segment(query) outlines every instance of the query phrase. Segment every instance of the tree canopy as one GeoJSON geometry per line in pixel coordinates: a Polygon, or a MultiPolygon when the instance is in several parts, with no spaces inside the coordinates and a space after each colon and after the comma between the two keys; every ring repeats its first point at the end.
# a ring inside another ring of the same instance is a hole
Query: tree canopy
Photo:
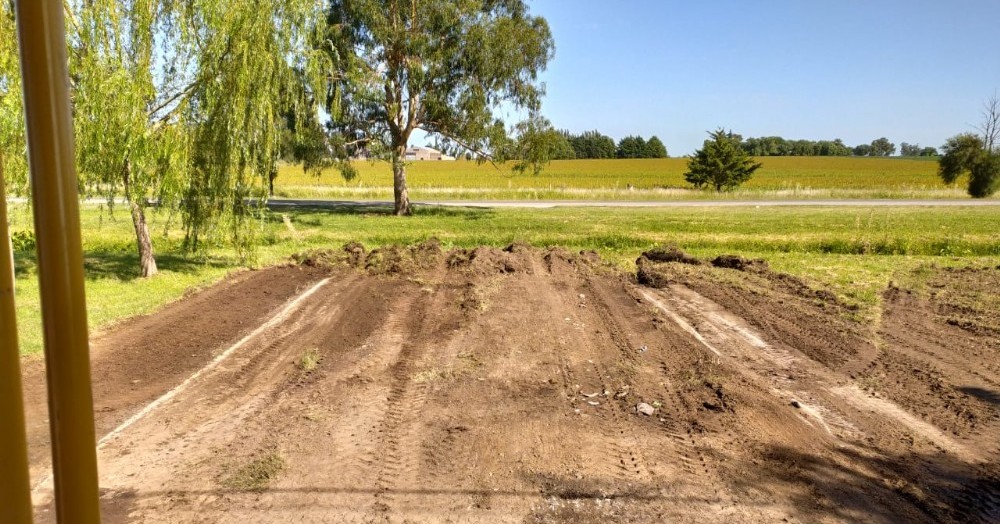
{"type": "Polygon", "coordinates": [[[596,130],[591,130],[570,138],[570,142],[578,159],[602,159],[615,158],[617,150],[614,140],[610,137],[602,134],[596,130]]]}
{"type": "Polygon", "coordinates": [[[616,154],[617,158],[629,158],[633,159],[638,158],[645,158],[647,153],[646,141],[640,136],[630,136],[625,137],[619,141],[616,154]]]}
{"type": "Polygon", "coordinates": [[[815,141],[811,140],[791,140],[778,136],[767,136],[757,138],[751,137],[745,139],[742,143],[743,149],[753,156],[849,156],[853,153],[852,149],[845,145],[841,139],[815,141]]]}
{"type": "Polygon", "coordinates": [[[711,187],[718,191],[734,189],[750,178],[762,165],[754,161],[752,157],[741,147],[741,138],[730,131],[720,129],[709,133],[710,139],[705,141],[702,148],[696,151],[694,155],[689,159],[688,170],[685,174],[685,180],[692,184],[697,188],[711,187]]]}
{"type": "MultiPolygon", "coordinates": [[[[231,242],[244,260],[251,255],[267,185],[279,154],[283,119],[289,108],[301,115],[307,110],[293,95],[302,93],[295,71],[307,71],[311,60],[304,45],[310,21],[318,18],[317,3],[312,0],[263,0],[247,4],[215,0],[195,0],[181,3],[164,0],[93,0],[65,2],[70,80],[75,123],[77,160],[82,192],[106,197],[111,209],[123,198],[133,220],[142,277],[157,273],[146,216],[151,199],[170,212],[180,211],[188,249],[197,250],[206,240],[231,242]]],[[[0,11],[0,91],[0,138],[6,151],[24,151],[16,138],[21,118],[16,68],[7,63],[17,57],[12,47],[10,2],[3,2],[0,11]]]]}
{"type": "Polygon", "coordinates": [[[871,141],[869,153],[870,156],[890,156],[894,154],[896,150],[896,145],[884,137],[871,141]]]}
{"type": "Polygon", "coordinates": [[[20,73],[17,48],[17,39],[13,8],[11,2],[1,2],[0,7],[0,184],[5,182],[8,194],[23,194],[27,187],[27,162],[20,73]]]}
{"type": "Polygon", "coordinates": [[[410,214],[404,159],[405,150],[413,130],[419,129],[479,154],[481,158],[500,157],[509,145],[508,129],[498,114],[500,107],[539,110],[543,88],[536,78],[555,54],[552,37],[546,19],[531,14],[524,0],[473,0],[458,2],[442,0],[330,0],[323,37],[315,44],[328,57],[330,82],[326,94],[326,105],[331,115],[335,142],[350,148],[363,148],[370,157],[392,161],[396,214],[410,214]]]}
{"type": "Polygon", "coordinates": [[[946,184],[955,184],[960,177],[967,174],[969,178],[967,191],[972,196],[978,198],[992,196],[1000,187],[1000,153],[988,149],[982,137],[971,133],[966,133],[950,138],[942,148],[943,155],[939,158],[939,175],[946,184]]]}
{"type": "Polygon", "coordinates": [[[503,155],[515,160],[513,167],[514,171],[522,173],[530,170],[534,175],[538,175],[551,160],[567,158],[575,158],[572,148],[563,133],[554,129],[549,121],[539,115],[535,114],[516,125],[516,138],[511,142],[510,149],[503,155]]]}
{"type": "Polygon", "coordinates": [[[658,137],[654,135],[646,142],[646,158],[668,158],[668,153],[666,147],[658,137]]]}

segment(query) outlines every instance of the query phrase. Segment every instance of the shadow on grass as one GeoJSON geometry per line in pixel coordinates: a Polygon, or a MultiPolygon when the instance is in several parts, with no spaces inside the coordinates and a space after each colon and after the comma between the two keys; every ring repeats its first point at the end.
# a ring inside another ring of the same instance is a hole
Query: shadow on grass
{"type": "MultiPolygon", "coordinates": [[[[389,203],[371,202],[363,202],[331,201],[320,204],[312,201],[303,201],[306,203],[291,205],[268,205],[272,212],[269,217],[269,221],[273,223],[280,223],[283,215],[287,215],[295,222],[307,225],[320,226],[322,217],[327,216],[388,217],[393,216],[394,207],[389,203]]],[[[413,208],[413,217],[452,218],[470,220],[482,220],[494,218],[496,214],[495,210],[487,208],[470,207],[422,205],[416,204],[413,208]]]]}
{"type": "MultiPolygon", "coordinates": [[[[113,279],[128,281],[140,278],[139,256],[135,253],[118,250],[98,250],[84,250],[84,273],[87,280],[113,279]]],[[[234,262],[221,257],[211,257],[180,254],[175,252],[157,253],[156,258],[158,270],[176,273],[192,273],[208,268],[221,268],[233,266],[234,262]]],[[[15,256],[15,274],[17,278],[29,278],[37,274],[37,261],[34,253],[18,252],[15,256]]]]}

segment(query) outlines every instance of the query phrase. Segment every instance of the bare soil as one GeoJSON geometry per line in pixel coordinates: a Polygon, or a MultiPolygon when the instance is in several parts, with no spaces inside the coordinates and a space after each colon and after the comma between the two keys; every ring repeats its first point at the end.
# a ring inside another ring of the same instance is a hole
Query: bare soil
{"type": "MultiPolygon", "coordinates": [[[[93,358],[104,515],[107,522],[875,522],[1000,522],[1000,314],[996,306],[1000,268],[954,271],[929,269],[918,289],[887,289],[881,321],[869,323],[831,294],[770,270],[763,261],[722,260],[717,267],[681,256],[640,259],[637,275],[626,275],[602,264],[595,254],[520,246],[448,251],[431,242],[409,248],[391,247],[368,253],[360,246],[303,255],[299,265],[247,273],[173,304],[155,315],[134,319],[95,337],[93,358]],[[637,412],[640,403],[654,409],[652,416],[637,412]]],[[[40,521],[50,520],[41,365],[29,362],[27,375],[33,470],[40,521]]]]}

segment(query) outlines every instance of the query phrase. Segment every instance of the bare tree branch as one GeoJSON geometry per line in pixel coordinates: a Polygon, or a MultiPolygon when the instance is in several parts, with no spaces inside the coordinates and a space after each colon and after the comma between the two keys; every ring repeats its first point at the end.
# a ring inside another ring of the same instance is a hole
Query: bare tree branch
{"type": "Polygon", "coordinates": [[[995,90],[993,95],[984,102],[982,111],[983,123],[976,128],[981,131],[985,148],[990,151],[994,151],[1000,144],[1000,98],[995,90]]]}
{"type": "Polygon", "coordinates": [[[155,107],[149,110],[149,115],[152,117],[167,107],[174,102],[187,95],[194,90],[198,83],[198,80],[193,81],[180,91],[168,97],[155,107]]]}
{"type": "Polygon", "coordinates": [[[493,154],[467,143],[455,136],[436,128],[432,122],[430,126],[418,126],[418,128],[427,133],[439,135],[450,141],[455,143],[466,150],[473,153],[489,162],[495,168],[499,170],[499,166],[497,163],[493,154]]]}

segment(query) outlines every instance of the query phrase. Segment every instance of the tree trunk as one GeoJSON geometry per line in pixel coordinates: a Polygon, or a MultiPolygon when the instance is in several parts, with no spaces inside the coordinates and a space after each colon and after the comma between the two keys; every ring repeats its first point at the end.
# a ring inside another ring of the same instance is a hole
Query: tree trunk
{"type": "Polygon", "coordinates": [[[123,172],[124,191],[130,210],[135,232],[138,252],[140,260],[141,278],[148,278],[158,273],[158,269],[155,261],[151,239],[143,207],[136,202],[136,198],[131,194],[130,187],[131,183],[130,179],[131,173],[130,162],[126,161],[123,172]]]}
{"type": "Polygon", "coordinates": [[[144,278],[150,277],[158,273],[157,265],[154,256],[151,240],[149,233],[143,208],[137,204],[130,201],[131,213],[136,234],[137,246],[140,259],[141,275],[144,278]]]}
{"type": "Polygon", "coordinates": [[[394,152],[392,161],[394,189],[395,215],[400,216],[412,215],[412,211],[409,200],[405,174],[405,165],[404,163],[405,147],[399,148],[394,152]]]}

